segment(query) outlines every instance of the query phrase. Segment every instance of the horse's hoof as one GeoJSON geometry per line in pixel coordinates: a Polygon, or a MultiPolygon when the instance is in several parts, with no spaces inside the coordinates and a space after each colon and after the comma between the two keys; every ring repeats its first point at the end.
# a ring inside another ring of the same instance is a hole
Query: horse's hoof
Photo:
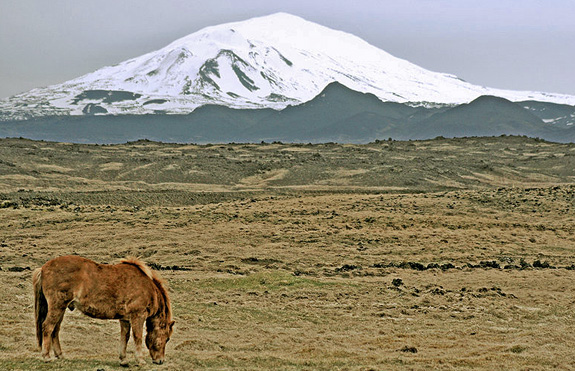
{"type": "Polygon", "coordinates": [[[53,362],[54,360],[54,359],[48,356],[49,357],[43,357],[43,361],[46,363],[53,362]]]}
{"type": "Polygon", "coordinates": [[[121,361],[120,364],[121,367],[129,367],[129,362],[127,361],[121,361]]]}

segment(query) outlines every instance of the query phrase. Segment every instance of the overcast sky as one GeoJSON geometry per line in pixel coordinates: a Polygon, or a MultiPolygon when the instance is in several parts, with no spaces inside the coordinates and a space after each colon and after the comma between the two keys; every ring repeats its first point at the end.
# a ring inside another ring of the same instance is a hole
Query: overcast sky
{"type": "Polygon", "coordinates": [[[162,47],[174,40],[207,26],[265,15],[281,11],[300,16],[308,20],[351,33],[392,54],[433,71],[451,73],[471,83],[497,88],[575,94],[575,0],[274,0],[90,0],[0,0],[0,99],[34,88],[59,83],[162,47]]]}

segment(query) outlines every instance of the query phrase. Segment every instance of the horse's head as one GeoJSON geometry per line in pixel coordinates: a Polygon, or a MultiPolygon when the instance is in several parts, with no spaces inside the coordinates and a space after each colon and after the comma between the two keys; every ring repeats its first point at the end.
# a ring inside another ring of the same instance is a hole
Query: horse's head
{"type": "Polygon", "coordinates": [[[169,341],[172,334],[175,321],[169,320],[169,321],[164,318],[149,318],[147,322],[147,326],[146,345],[149,351],[154,364],[162,364],[164,361],[166,343],[169,341]]]}

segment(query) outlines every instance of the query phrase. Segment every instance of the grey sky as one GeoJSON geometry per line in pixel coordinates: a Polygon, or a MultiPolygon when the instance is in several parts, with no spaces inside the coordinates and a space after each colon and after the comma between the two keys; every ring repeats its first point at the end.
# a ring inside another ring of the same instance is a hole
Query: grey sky
{"type": "Polygon", "coordinates": [[[355,34],[381,49],[433,71],[452,73],[474,84],[500,88],[575,94],[575,0],[567,0],[281,0],[100,0],[96,1],[74,0],[0,0],[0,98],[38,87],[59,83],[162,47],[174,40],[207,26],[285,11],[323,25],[355,34]]]}

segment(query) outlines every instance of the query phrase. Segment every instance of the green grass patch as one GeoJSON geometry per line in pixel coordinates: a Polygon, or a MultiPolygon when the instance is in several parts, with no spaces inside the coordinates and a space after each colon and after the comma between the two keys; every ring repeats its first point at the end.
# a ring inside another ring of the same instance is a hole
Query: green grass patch
{"type": "Polygon", "coordinates": [[[510,348],[509,347],[509,352],[517,354],[519,354],[524,352],[528,349],[525,347],[520,345],[516,345],[510,348]]]}

